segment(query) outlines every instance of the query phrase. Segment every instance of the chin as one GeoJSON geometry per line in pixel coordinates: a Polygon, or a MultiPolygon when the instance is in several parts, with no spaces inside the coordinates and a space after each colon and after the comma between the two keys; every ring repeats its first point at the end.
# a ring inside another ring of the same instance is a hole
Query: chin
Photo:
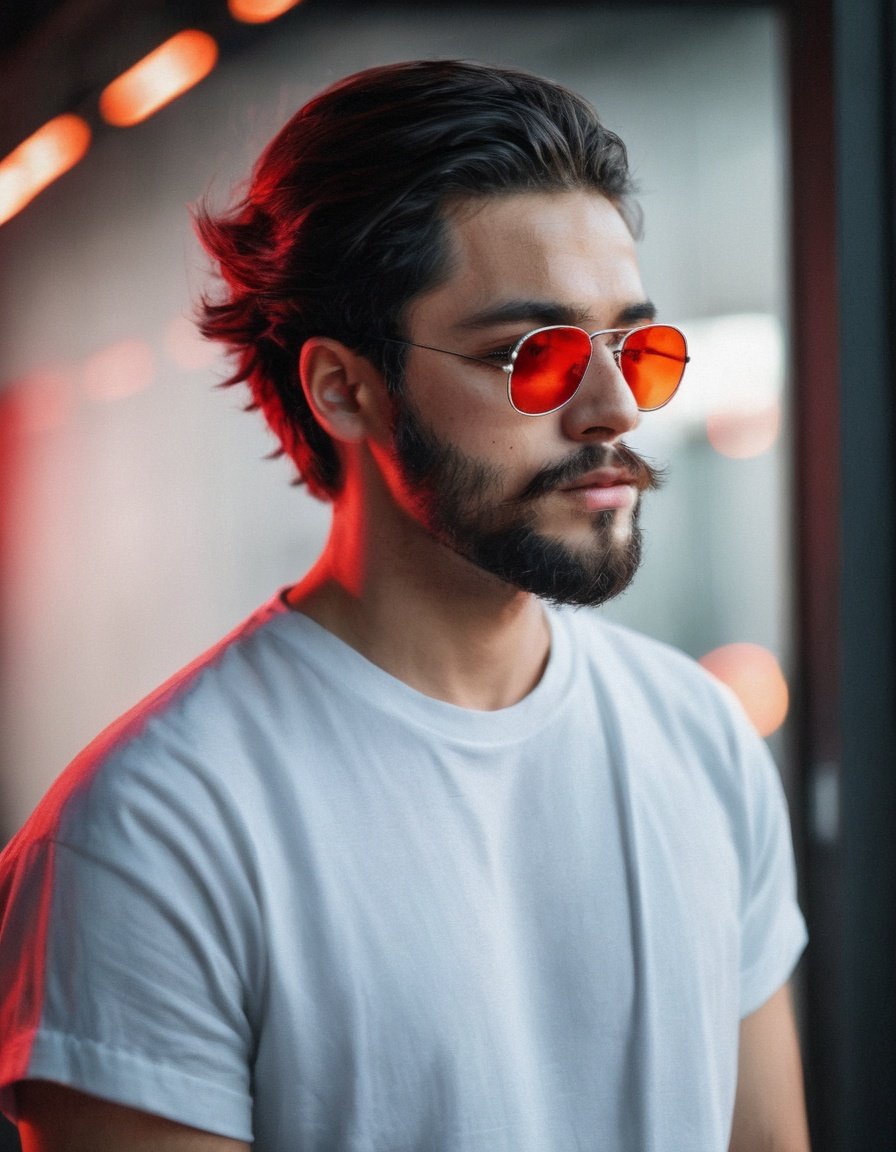
{"type": "Polygon", "coordinates": [[[620,595],[629,587],[639,566],[641,555],[641,535],[636,525],[627,520],[621,536],[617,536],[615,512],[602,512],[597,515],[593,532],[587,542],[577,546],[563,539],[542,534],[534,525],[517,523],[501,530],[454,539],[453,546],[479,567],[512,585],[556,605],[596,607],[620,595]]]}
{"type": "Polygon", "coordinates": [[[621,510],[615,514],[609,530],[614,544],[625,546],[631,541],[635,528],[635,524],[631,514],[627,511],[621,510]]]}

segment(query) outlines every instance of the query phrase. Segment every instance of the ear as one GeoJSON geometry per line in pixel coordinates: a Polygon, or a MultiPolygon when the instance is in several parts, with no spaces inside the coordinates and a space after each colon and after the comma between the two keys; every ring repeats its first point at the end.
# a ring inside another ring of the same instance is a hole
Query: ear
{"type": "Polygon", "coordinates": [[[385,394],[385,388],[380,374],[369,361],[338,341],[325,337],[309,337],[302,346],[299,361],[299,377],[307,401],[320,425],[334,440],[347,443],[358,443],[373,431],[380,405],[376,402],[385,394]]]}

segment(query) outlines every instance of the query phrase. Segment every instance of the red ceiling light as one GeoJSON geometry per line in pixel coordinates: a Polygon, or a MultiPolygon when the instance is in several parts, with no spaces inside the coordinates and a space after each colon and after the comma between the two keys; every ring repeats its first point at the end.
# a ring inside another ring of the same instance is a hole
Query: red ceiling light
{"type": "Polygon", "coordinates": [[[109,124],[122,127],[138,124],[197,84],[213,69],[218,57],[218,48],[214,39],[206,33],[195,29],[187,29],[170,38],[110,83],[102,92],[99,103],[100,113],[109,124]]]}
{"type": "Polygon", "coordinates": [[[228,8],[231,15],[237,20],[245,23],[256,24],[272,21],[297,5],[302,0],[228,0],[228,8]]]}
{"type": "Polygon", "coordinates": [[[90,126],[79,116],[67,113],[56,117],[48,122],[0,162],[0,224],[4,223],[22,209],[41,191],[76,164],[88,150],[91,138],[90,126]]]}

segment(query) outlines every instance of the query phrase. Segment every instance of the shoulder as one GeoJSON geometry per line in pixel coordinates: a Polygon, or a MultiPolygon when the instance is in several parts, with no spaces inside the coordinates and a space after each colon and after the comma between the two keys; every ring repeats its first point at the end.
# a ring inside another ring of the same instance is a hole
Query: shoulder
{"type": "Polygon", "coordinates": [[[216,646],[171,679],[97,737],[63,773],[0,858],[0,969],[12,978],[0,992],[0,1108],[14,1108],[9,1086],[24,1076],[72,1085],[90,1095],[181,1118],[186,1123],[247,1136],[251,1111],[247,1069],[254,1021],[261,1017],[267,950],[260,886],[259,836],[253,833],[254,810],[242,781],[258,740],[253,726],[265,686],[289,660],[277,644],[277,611],[262,609],[216,646]]]}
{"type": "Polygon", "coordinates": [[[641,779],[688,783],[715,795],[725,809],[749,823],[757,809],[781,807],[783,797],[780,775],[766,743],[752,725],[734,693],[689,656],[674,647],[607,620],[594,613],[560,613],[560,627],[566,628],[580,672],[579,678],[588,685],[618,754],[640,767],[641,779]]]}
{"type": "Polygon", "coordinates": [[[283,665],[295,662],[277,641],[286,611],[275,598],[102,731],[61,773],[4,854],[8,857],[39,841],[62,841],[86,851],[109,841],[113,823],[118,828],[138,811],[147,824],[157,810],[172,819],[176,813],[194,813],[197,820],[213,808],[219,813],[235,806],[228,792],[244,750],[256,738],[250,718],[257,715],[266,697],[266,684],[282,677],[283,665]]]}
{"type": "Polygon", "coordinates": [[[695,659],[669,644],[608,620],[594,612],[563,612],[555,614],[561,628],[565,629],[577,656],[603,690],[646,704],[662,713],[669,712],[684,718],[699,718],[705,723],[719,723],[742,728],[747,722],[740,704],[733,692],[703,668],[695,659]]]}

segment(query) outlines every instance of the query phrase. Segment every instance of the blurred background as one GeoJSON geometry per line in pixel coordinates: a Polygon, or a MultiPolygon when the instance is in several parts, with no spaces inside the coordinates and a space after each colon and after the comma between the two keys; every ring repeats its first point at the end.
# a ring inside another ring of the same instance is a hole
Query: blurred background
{"type": "Polygon", "coordinates": [[[667,487],[645,507],[646,562],[631,591],[603,612],[687,650],[733,687],[776,757],[788,792],[812,943],[798,977],[799,1002],[815,1150],[896,1150],[894,1003],[894,776],[892,286],[893,93],[885,31],[894,29],[894,3],[693,4],[366,4],[335,0],[205,0],[186,4],[68,0],[14,6],[0,14],[0,653],[0,841],[13,833],[63,766],[98,730],[310,566],[328,528],[328,509],[294,486],[287,462],[263,460],[275,444],[240,392],[215,388],[227,372],[219,353],[195,335],[190,312],[209,275],[190,226],[189,206],[206,196],[222,207],[271,135],[313,92],[367,65],[417,57],[457,56],[523,67],[579,89],[627,143],[647,222],[640,253],[647,293],[689,336],[693,364],[672,406],[645,418],[631,445],[671,469],[667,487]]]}

